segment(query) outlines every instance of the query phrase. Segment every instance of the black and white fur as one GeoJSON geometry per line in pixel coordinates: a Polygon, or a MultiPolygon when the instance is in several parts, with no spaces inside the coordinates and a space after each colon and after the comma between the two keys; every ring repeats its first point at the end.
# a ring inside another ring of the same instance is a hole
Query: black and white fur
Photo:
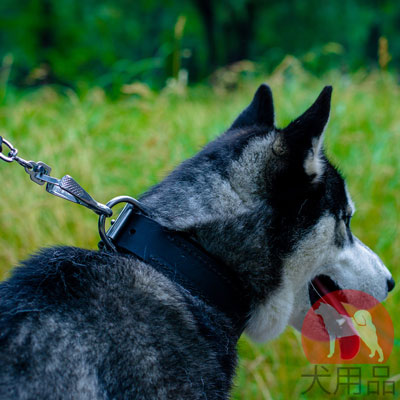
{"type": "MultiPolygon", "coordinates": [[[[318,274],[329,275],[341,288],[362,290],[382,301],[386,296],[391,275],[379,258],[351,233],[349,224],[354,208],[342,177],[326,158],[323,149],[323,133],[329,118],[331,87],[326,87],[312,106],[285,129],[275,128],[272,95],[268,86],[261,85],[251,103],[227,131],[192,158],[184,162],[159,184],[149,190],[140,199],[156,221],[169,228],[187,232],[206,250],[224,261],[238,277],[252,302],[246,332],[253,340],[264,341],[278,336],[289,323],[299,329],[310,305],[308,283],[318,274]]],[[[58,247],[43,250],[15,269],[12,277],[0,285],[0,399],[228,399],[236,361],[236,338],[228,318],[145,264],[132,257],[73,248],[58,247]]]]}

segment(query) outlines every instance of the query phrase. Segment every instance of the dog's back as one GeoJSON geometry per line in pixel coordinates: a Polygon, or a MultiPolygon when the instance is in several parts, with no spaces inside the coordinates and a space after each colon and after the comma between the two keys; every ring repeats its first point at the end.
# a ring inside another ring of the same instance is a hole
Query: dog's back
{"type": "Polygon", "coordinates": [[[133,258],[73,248],[60,247],[42,251],[15,270],[13,277],[0,285],[0,345],[2,349],[0,360],[0,399],[86,398],[91,399],[114,398],[167,399],[227,398],[235,363],[234,347],[236,339],[229,336],[229,322],[221,315],[147,265],[133,258]]]}

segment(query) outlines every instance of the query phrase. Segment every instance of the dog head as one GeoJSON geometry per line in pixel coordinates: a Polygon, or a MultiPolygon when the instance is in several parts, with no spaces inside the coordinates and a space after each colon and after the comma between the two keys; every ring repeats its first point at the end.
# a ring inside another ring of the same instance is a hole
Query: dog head
{"type": "Polygon", "coordinates": [[[317,280],[326,290],[349,289],[363,290],[382,302],[394,284],[391,275],[377,255],[353,235],[350,228],[350,221],[355,209],[343,179],[325,156],[323,144],[324,131],[330,115],[331,87],[325,87],[313,105],[303,114],[283,129],[275,128],[272,94],[268,86],[262,85],[257,91],[252,102],[239,116],[228,130],[194,157],[184,162],[163,181],[148,192],[141,199],[154,213],[153,217],[170,228],[189,232],[207,250],[221,259],[236,272],[252,301],[252,307],[246,332],[257,341],[269,339],[281,333],[289,323],[300,330],[306,313],[320,293],[310,289],[317,280]]]}
{"type": "Polygon", "coordinates": [[[366,310],[359,310],[354,313],[353,320],[358,326],[374,326],[372,321],[372,317],[370,313],[366,310]]]}

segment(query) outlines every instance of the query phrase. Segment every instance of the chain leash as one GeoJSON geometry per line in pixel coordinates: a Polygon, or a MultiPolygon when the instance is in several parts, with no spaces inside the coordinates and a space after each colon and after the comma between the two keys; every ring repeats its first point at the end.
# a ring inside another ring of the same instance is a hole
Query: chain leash
{"type": "Polygon", "coordinates": [[[141,204],[134,198],[127,196],[120,196],[111,200],[105,205],[96,201],[70,176],[66,175],[59,179],[55,178],[50,175],[52,168],[43,162],[28,161],[18,156],[18,149],[13,146],[11,142],[0,136],[0,159],[8,163],[16,162],[23,167],[26,173],[29,174],[31,180],[37,184],[42,185],[46,184],[46,191],[51,194],[61,198],[89,208],[99,216],[99,233],[102,240],[101,249],[105,246],[108,250],[117,251],[107,231],[105,231],[105,220],[113,215],[112,207],[120,203],[128,203],[120,215],[121,217],[128,211],[129,207],[135,207],[141,210],[141,212],[146,213],[141,204]],[[8,153],[4,152],[5,146],[9,149],[8,153]]]}
{"type": "Polygon", "coordinates": [[[6,162],[11,163],[15,161],[24,168],[26,173],[28,173],[32,181],[40,185],[44,185],[46,182],[46,191],[54,195],[86,207],[90,209],[99,215],[104,215],[108,217],[112,216],[113,213],[110,207],[100,203],[93,199],[71,176],[66,175],[60,179],[50,176],[51,167],[40,161],[36,162],[32,161],[28,161],[18,156],[18,149],[13,146],[11,142],[0,136],[0,159],[6,162]],[[3,154],[3,145],[6,145],[9,149],[8,155],[3,154]]]}

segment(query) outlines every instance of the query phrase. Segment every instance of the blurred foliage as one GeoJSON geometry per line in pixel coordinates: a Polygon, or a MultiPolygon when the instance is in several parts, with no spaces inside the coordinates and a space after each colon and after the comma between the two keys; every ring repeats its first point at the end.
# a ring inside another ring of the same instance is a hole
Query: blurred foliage
{"type": "MultiPolygon", "coordinates": [[[[222,79],[217,86],[198,85],[186,88],[175,82],[156,93],[142,84],[128,85],[125,90],[133,95],[113,100],[100,88],[92,88],[79,97],[71,88],[61,92],[49,86],[13,97],[0,107],[0,134],[11,140],[19,149],[19,154],[27,159],[42,160],[51,166],[53,176],[60,177],[69,173],[98,200],[104,203],[113,197],[124,194],[136,197],[158,182],[179,163],[192,155],[226,129],[249,102],[260,82],[268,82],[273,90],[278,126],[284,126],[301,113],[313,102],[324,84],[331,83],[334,87],[331,118],[325,134],[327,153],[347,178],[348,187],[358,209],[352,221],[353,232],[376,252],[391,271],[396,281],[400,281],[400,121],[398,117],[400,89],[392,75],[382,70],[371,73],[343,74],[333,71],[324,76],[323,82],[302,68],[301,63],[293,57],[286,57],[273,74],[255,79],[236,79],[241,70],[252,67],[238,62],[234,68],[219,69],[218,74],[222,79]],[[230,90],[233,81],[236,89],[230,90]]],[[[0,279],[7,277],[13,265],[41,247],[62,244],[95,249],[99,239],[97,231],[97,216],[85,208],[49,195],[42,186],[33,184],[20,165],[0,162],[1,192],[0,279]]],[[[289,327],[278,339],[262,345],[252,343],[243,336],[239,343],[240,363],[233,396],[234,400],[291,399],[321,399],[327,396],[317,385],[309,393],[301,395],[310,385],[310,379],[300,375],[312,373],[313,368],[303,355],[300,334],[289,327]]],[[[397,316],[400,305],[400,285],[399,283],[384,304],[393,320],[396,337],[392,354],[385,364],[390,367],[390,380],[395,381],[397,393],[400,377],[400,320],[397,316]]],[[[344,390],[327,398],[342,399],[399,399],[399,394],[385,396],[367,395],[366,380],[371,372],[371,365],[363,365],[362,370],[363,382],[362,395],[350,397],[344,390]]],[[[333,394],[337,378],[323,378],[322,384],[333,394]]]]}
{"type": "Polygon", "coordinates": [[[95,0],[1,0],[0,5],[0,55],[3,59],[0,75],[0,85],[4,88],[5,83],[20,87],[50,83],[74,88],[80,93],[93,86],[100,86],[110,94],[119,95],[122,87],[140,80],[154,90],[164,87],[168,79],[196,82],[208,77],[214,70],[242,60],[253,60],[265,72],[272,71],[288,53],[299,58],[308,70],[318,74],[333,68],[349,71],[378,66],[378,45],[380,38],[386,39],[386,67],[398,69],[400,65],[400,43],[396,38],[400,31],[400,2],[386,0],[348,0],[344,1],[290,0],[283,2],[279,0],[222,0],[217,2],[210,0],[95,0]]]}
{"type": "MultiPolygon", "coordinates": [[[[41,159],[49,163],[58,177],[70,172],[96,198],[103,202],[118,194],[137,195],[161,179],[170,170],[224,130],[251,98],[258,84],[266,80],[274,90],[279,126],[287,123],[313,101],[323,85],[316,76],[323,74],[325,82],[335,86],[331,121],[327,133],[328,151],[348,177],[349,187],[358,206],[353,225],[354,232],[377,252],[392,271],[396,282],[400,279],[399,199],[400,187],[398,105],[400,100],[397,74],[400,64],[400,2],[385,0],[318,0],[219,0],[134,0],[1,0],[0,8],[0,133],[12,141],[26,158],[41,159]],[[187,88],[188,84],[205,80],[212,85],[187,88]],[[39,90],[20,92],[20,88],[43,86],[39,90]]],[[[96,248],[96,217],[85,209],[46,195],[42,188],[31,183],[21,168],[3,163],[1,193],[0,279],[7,276],[12,266],[40,247],[62,244],[96,248]]],[[[301,351],[299,334],[290,329],[272,343],[257,346],[242,338],[240,342],[240,364],[233,399],[255,399],[321,398],[321,390],[302,396],[309,383],[300,377],[311,370],[301,351]]],[[[395,317],[400,305],[398,286],[386,304],[398,332],[400,323],[395,317]]],[[[399,381],[400,343],[397,339],[389,362],[394,380],[399,381]]],[[[333,377],[330,382],[331,390],[335,383],[333,377]]],[[[334,398],[350,398],[344,394],[334,398]]]]}

